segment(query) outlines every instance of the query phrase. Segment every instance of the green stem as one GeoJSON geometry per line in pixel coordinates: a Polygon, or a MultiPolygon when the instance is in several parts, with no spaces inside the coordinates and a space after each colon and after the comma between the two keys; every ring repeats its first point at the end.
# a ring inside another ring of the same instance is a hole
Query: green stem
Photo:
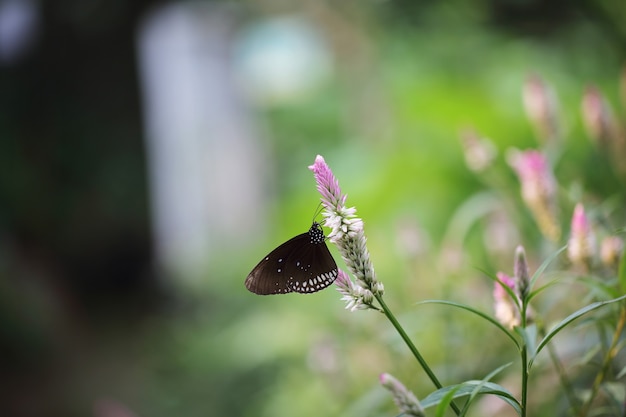
{"type": "Polygon", "coordinates": [[[592,404],[599,390],[602,383],[605,379],[610,368],[611,363],[619,351],[617,346],[623,329],[626,324],[626,307],[623,303],[620,309],[620,314],[618,322],[616,326],[610,346],[606,353],[600,370],[596,376],[591,390],[591,394],[580,410],[579,416],[583,417],[587,415],[592,404]]]}
{"type": "Polygon", "coordinates": [[[527,346],[524,341],[521,347],[522,376],[522,388],[521,386],[522,391],[521,404],[521,413],[520,417],[526,417],[527,401],[528,375],[529,377],[528,368],[527,346]]]}
{"type": "MultiPolygon", "coordinates": [[[[526,417],[527,411],[527,404],[528,382],[529,376],[528,353],[528,346],[525,339],[522,341],[521,350],[522,379],[522,384],[521,388],[522,392],[521,403],[521,413],[520,417],[526,417]]],[[[525,297],[522,301],[521,322],[521,327],[525,330],[527,327],[527,321],[528,301],[525,297]]]]}
{"type": "MultiPolygon", "coordinates": [[[[418,350],[388,307],[380,294],[376,294],[375,296],[382,309],[382,311],[392,324],[397,331],[421,366],[438,390],[443,387],[418,350]]],[[[460,414],[460,410],[453,401],[450,406],[458,417],[460,414]]]]}

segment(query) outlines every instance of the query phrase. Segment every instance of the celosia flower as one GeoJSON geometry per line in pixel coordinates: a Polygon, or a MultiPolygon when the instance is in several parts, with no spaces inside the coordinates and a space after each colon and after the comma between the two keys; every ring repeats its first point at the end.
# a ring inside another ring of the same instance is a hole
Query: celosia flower
{"type": "Polygon", "coordinates": [[[520,317],[518,305],[514,301],[502,285],[503,284],[515,292],[515,280],[502,272],[498,272],[497,277],[500,282],[495,281],[493,293],[494,301],[494,313],[497,320],[503,325],[512,329],[520,324],[520,317]]]}
{"type": "Polygon", "coordinates": [[[595,86],[590,86],[586,88],[582,101],[581,109],[584,124],[589,136],[599,144],[605,146],[613,142],[616,138],[618,128],[611,108],[600,91],[595,86]]]}
{"type": "Polygon", "coordinates": [[[497,153],[495,146],[489,139],[479,137],[475,132],[468,130],[462,133],[461,137],[466,164],[471,171],[478,172],[483,171],[490,166],[497,153]]]}
{"type": "MultiPolygon", "coordinates": [[[[523,302],[528,296],[530,289],[530,273],[526,258],[525,250],[522,246],[518,246],[515,253],[514,268],[515,277],[511,277],[501,272],[496,273],[499,282],[495,282],[493,294],[494,300],[494,311],[496,319],[502,324],[510,328],[514,328],[522,323],[521,319],[522,315],[520,310],[524,304],[523,302]],[[514,298],[506,291],[504,286],[508,287],[514,294],[514,298]]],[[[528,324],[533,320],[534,313],[528,304],[526,307],[525,323],[528,324]]]]}
{"type": "Polygon", "coordinates": [[[526,80],[523,90],[523,101],[526,113],[534,128],[538,136],[546,140],[553,140],[559,137],[558,105],[555,94],[551,88],[538,76],[532,75],[526,80]]]}
{"type": "Polygon", "coordinates": [[[349,208],[345,207],[346,195],[342,194],[338,182],[322,156],[318,155],[313,165],[308,167],[314,172],[318,190],[322,197],[322,204],[324,208],[325,225],[333,229],[328,237],[337,247],[350,272],[355,276],[357,285],[374,295],[378,294],[382,295],[384,291],[383,284],[377,281],[366,244],[362,220],[356,216],[356,211],[354,207],[349,208]]]}
{"type": "Polygon", "coordinates": [[[620,237],[616,236],[608,236],[602,240],[600,252],[600,257],[604,265],[608,267],[615,267],[618,263],[621,257],[624,250],[624,241],[620,237]]]}
{"type": "Polygon", "coordinates": [[[513,167],[517,174],[521,184],[521,194],[524,201],[531,211],[537,222],[540,229],[545,236],[554,241],[558,241],[560,234],[560,227],[556,219],[556,204],[555,204],[557,185],[548,162],[542,153],[534,150],[523,151],[511,150],[508,155],[508,162],[513,167]]]}
{"type": "Polygon", "coordinates": [[[394,399],[394,401],[402,413],[407,416],[421,417],[425,416],[423,408],[413,393],[406,388],[403,384],[394,377],[387,373],[380,374],[380,382],[383,387],[390,391],[394,399]]]}
{"type": "Polygon", "coordinates": [[[573,264],[587,268],[590,264],[596,252],[595,244],[595,236],[582,204],[578,203],[575,208],[572,218],[571,227],[571,234],[568,243],[568,255],[570,260],[573,264]]]}
{"type": "Polygon", "coordinates": [[[351,311],[369,309],[374,309],[378,310],[378,308],[373,305],[374,296],[370,290],[354,284],[349,277],[344,271],[339,270],[335,282],[337,289],[342,295],[341,299],[347,303],[345,308],[351,311]]]}
{"type": "MultiPolygon", "coordinates": [[[[623,162],[626,155],[626,132],[617,117],[615,117],[612,107],[599,90],[592,86],[587,88],[584,94],[582,102],[582,111],[583,121],[589,136],[604,151],[616,170],[622,174],[626,174],[626,166],[623,162]]],[[[622,78],[622,94],[626,84],[622,78]]]]}

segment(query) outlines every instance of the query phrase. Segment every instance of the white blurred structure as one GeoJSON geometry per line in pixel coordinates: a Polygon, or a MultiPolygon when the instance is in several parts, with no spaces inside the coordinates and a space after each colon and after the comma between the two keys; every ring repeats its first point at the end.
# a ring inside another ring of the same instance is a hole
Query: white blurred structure
{"type": "Polygon", "coordinates": [[[248,96],[254,102],[261,105],[290,104],[305,99],[328,81],[332,73],[332,59],[326,42],[319,29],[302,17],[294,16],[280,16],[252,23],[240,35],[235,47],[235,59],[240,80],[248,96]]]}
{"type": "Polygon", "coordinates": [[[210,257],[215,248],[233,245],[237,242],[248,242],[250,237],[264,230],[265,206],[269,166],[253,117],[237,90],[231,56],[233,17],[228,11],[208,3],[181,3],[164,6],[150,13],[138,29],[138,54],[143,97],[155,245],[160,264],[170,271],[192,276],[210,261],[210,257]]]}
{"type": "Polygon", "coordinates": [[[38,35],[40,22],[40,5],[33,0],[0,0],[0,65],[5,65],[14,63],[27,53],[30,48],[35,42],[38,35]]]}

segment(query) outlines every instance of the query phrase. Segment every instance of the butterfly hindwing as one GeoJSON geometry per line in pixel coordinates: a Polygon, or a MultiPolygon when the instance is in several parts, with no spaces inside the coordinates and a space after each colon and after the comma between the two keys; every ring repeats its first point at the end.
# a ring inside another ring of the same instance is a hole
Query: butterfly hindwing
{"type": "Polygon", "coordinates": [[[250,273],[246,279],[245,285],[251,292],[262,295],[281,294],[290,292],[309,293],[318,291],[330,285],[336,279],[338,271],[336,264],[326,245],[322,229],[318,223],[314,223],[309,231],[299,235],[282,244],[267,255],[250,273]]]}
{"type": "Polygon", "coordinates": [[[309,241],[309,237],[308,233],[304,233],[295,237],[284,243],[275,249],[262,260],[257,265],[250,273],[246,279],[245,284],[248,289],[254,293],[263,295],[287,293],[292,291],[288,286],[288,276],[285,270],[286,261],[289,257],[292,251],[309,241]]]}
{"type": "Polygon", "coordinates": [[[289,274],[288,286],[292,291],[302,293],[310,293],[318,291],[332,284],[336,278],[338,272],[337,267],[325,243],[323,242],[315,245],[309,245],[308,252],[302,257],[296,257],[289,264],[294,265],[299,269],[289,274]],[[305,264],[296,259],[310,259],[305,264]]]}

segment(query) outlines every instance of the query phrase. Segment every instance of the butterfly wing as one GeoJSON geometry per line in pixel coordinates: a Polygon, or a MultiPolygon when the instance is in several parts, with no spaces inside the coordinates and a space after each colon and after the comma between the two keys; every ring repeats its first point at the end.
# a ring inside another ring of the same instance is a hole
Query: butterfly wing
{"type": "Polygon", "coordinates": [[[323,289],[332,284],[337,277],[338,273],[337,266],[325,242],[315,244],[310,244],[299,253],[295,253],[288,259],[286,271],[289,277],[287,283],[288,287],[292,291],[300,293],[309,293],[316,292],[323,289]]]}
{"type": "Polygon", "coordinates": [[[288,285],[288,281],[289,275],[286,274],[285,267],[287,259],[290,259],[293,252],[300,247],[306,247],[310,239],[308,233],[303,233],[287,241],[276,248],[256,265],[247,277],[245,281],[245,285],[248,290],[254,293],[262,295],[279,294],[292,292],[288,285]]]}
{"type": "Polygon", "coordinates": [[[281,294],[290,292],[309,293],[318,291],[330,285],[336,279],[338,272],[336,264],[325,243],[323,233],[318,224],[314,223],[309,232],[301,234],[280,245],[258,263],[245,280],[246,288],[254,293],[262,295],[281,294]]]}

